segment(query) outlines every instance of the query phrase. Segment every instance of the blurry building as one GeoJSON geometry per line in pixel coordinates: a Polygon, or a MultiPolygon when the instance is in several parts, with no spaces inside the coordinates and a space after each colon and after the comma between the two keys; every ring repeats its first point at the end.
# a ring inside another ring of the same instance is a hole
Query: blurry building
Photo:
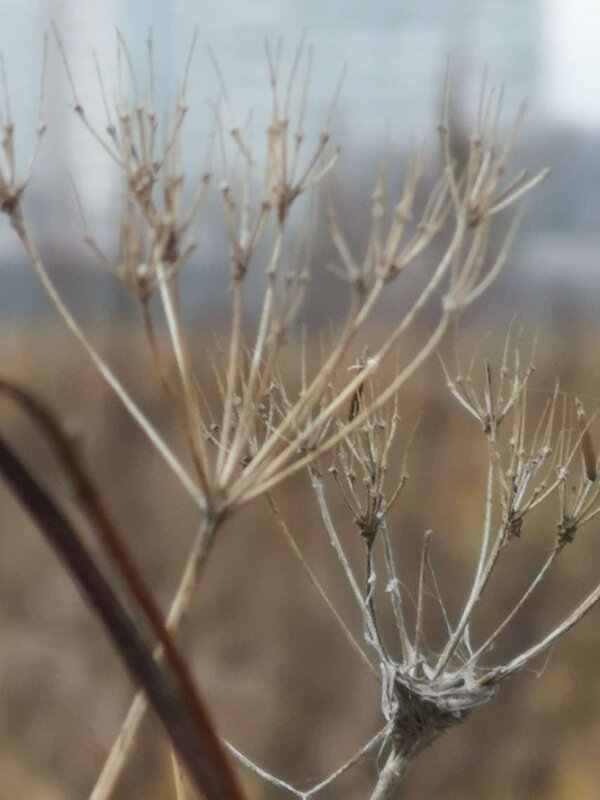
{"type": "MultiPolygon", "coordinates": [[[[67,50],[78,93],[90,118],[104,125],[105,115],[91,51],[96,50],[110,100],[116,83],[115,25],[122,30],[137,69],[143,74],[147,34],[151,29],[154,38],[158,104],[164,106],[183,72],[190,41],[198,22],[198,43],[190,83],[190,110],[186,124],[186,154],[199,163],[210,122],[207,100],[219,94],[219,82],[205,50],[209,43],[219,60],[239,125],[252,108],[256,148],[263,133],[270,103],[263,38],[283,39],[284,64],[289,65],[303,29],[315,51],[307,132],[315,136],[328,109],[344,64],[348,66],[338,111],[336,135],[356,165],[353,174],[361,187],[386,139],[397,144],[396,152],[424,140],[435,149],[444,74],[450,57],[457,121],[472,119],[483,72],[488,67],[491,81],[505,83],[507,116],[526,98],[530,103],[520,162],[536,169],[549,163],[554,175],[533,199],[520,243],[536,238],[537,253],[548,231],[566,241],[571,235],[580,238],[596,228],[600,213],[600,160],[593,157],[597,137],[592,123],[600,123],[600,95],[593,85],[600,70],[600,5],[594,0],[383,0],[368,4],[361,0],[262,0],[248,5],[238,0],[222,0],[201,18],[195,0],[103,0],[0,0],[0,45],[6,60],[21,163],[25,162],[33,142],[43,30],[55,19],[67,50]]],[[[105,154],[72,112],[73,97],[55,46],[51,40],[45,108],[49,128],[27,202],[39,236],[54,248],[58,265],[82,262],[81,225],[66,176],[77,186],[90,228],[101,238],[112,242],[111,223],[121,210],[115,172],[105,154]]],[[[6,224],[0,225],[1,268],[15,263],[21,255],[6,224]]],[[[16,290],[7,294],[15,304],[20,294],[16,290]]]]}

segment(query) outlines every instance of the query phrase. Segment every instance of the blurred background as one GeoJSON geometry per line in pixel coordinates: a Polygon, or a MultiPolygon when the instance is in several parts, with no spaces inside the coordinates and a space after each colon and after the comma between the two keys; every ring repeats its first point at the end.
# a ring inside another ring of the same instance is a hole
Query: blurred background
{"type": "MultiPolygon", "coordinates": [[[[512,164],[534,171],[549,165],[552,174],[530,199],[525,220],[502,279],[461,323],[460,346],[468,355],[488,331],[497,343],[514,317],[540,342],[534,386],[542,403],[559,375],[564,391],[582,397],[590,414],[600,409],[600,372],[594,343],[600,331],[600,6],[596,0],[334,0],[261,0],[212,3],[120,0],[0,0],[0,49],[4,55],[20,163],[25,165],[35,137],[44,30],[55,20],[64,43],[79,94],[90,117],[102,121],[103,111],[92,54],[96,51],[108,87],[115,83],[115,25],[124,33],[136,68],[142,71],[148,30],[154,35],[158,102],[164,108],[181,80],[195,25],[199,38],[190,73],[183,160],[190,173],[204,169],[211,116],[209,105],[220,89],[207,47],[219,62],[239,125],[251,109],[257,149],[268,118],[270,99],[264,41],[282,38],[288,65],[304,30],[315,54],[306,133],[316,138],[344,72],[333,132],[342,149],[336,175],[342,222],[359,245],[367,229],[372,182],[383,151],[399,175],[414,146],[424,144],[434,166],[445,73],[450,62],[455,133],[459,146],[471,127],[483,73],[506,88],[506,123],[524,99],[530,107],[512,164]]],[[[262,507],[251,507],[224,532],[183,637],[220,730],[264,766],[301,785],[309,785],[345,760],[377,727],[377,692],[316,597],[262,507]]],[[[132,689],[96,622],[13,499],[3,488],[0,516],[0,796],[44,800],[86,798],[131,698],[132,689]]],[[[32,273],[6,220],[0,219],[0,355],[3,372],[44,395],[81,442],[87,461],[162,602],[168,602],[197,524],[193,508],[61,326],[32,273]]],[[[420,758],[399,799],[598,800],[600,782],[600,708],[597,611],[555,649],[542,678],[524,673],[503,690],[502,699],[476,712],[463,726],[451,731],[420,758]]],[[[118,177],[72,110],[73,99],[54,43],[50,40],[44,112],[49,128],[25,203],[31,230],[61,291],[116,371],[168,436],[173,433],[154,381],[135,310],[120,286],[92,260],[82,242],[84,230],[69,182],[77,187],[88,225],[109,253],[117,247],[114,224],[122,209],[118,177]]],[[[431,362],[400,398],[408,429],[423,414],[410,462],[411,488],[396,519],[406,573],[415,575],[423,529],[439,530],[440,575],[456,611],[472,560],[475,534],[481,519],[485,449],[478,433],[447,395],[438,363],[431,362]]],[[[221,337],[229,308],[227,248],[217,205],[209,205],[200,226],[199,249],[186,273],[188,313],[198,350],[199,381],[214,384],[202,343],[221,337]]],[[[519,618],[507,647],[523,647],[569,610],[598,576],[598,534],[592,528],[549,584],[519,618]]],[[[322,533],[306,481],[297,480],[279,493],[294,533],[350,623],[361,628],[322,533]]],[[[173,798],[168,754],[157,726],[150,720],[114,798],[173,798]]],[[[321,262],[328,259],[326,242],[319,245],[305,317],[315,338],[344,302],[343,292],[321,262]]],[[[2,418],[11,438],[61,497],[68,490],[25,420],[5,408],[2,418]]],[[[541,552],[536,538],[518,543],[524,553],[497,589],[497,604],[509,602],[541,552]]],[[[374,773],[371,763],[332,788],[325,797],[365,797],[374,773]]],[[[373,322],[373,336],[383,336],[397,309],[391,297],[373,322]]],[[[360,545],[348,520],[348,546],[361,566],[360,545]]],[[[278,797],[249,779],[251,797],[278,797]]]]}

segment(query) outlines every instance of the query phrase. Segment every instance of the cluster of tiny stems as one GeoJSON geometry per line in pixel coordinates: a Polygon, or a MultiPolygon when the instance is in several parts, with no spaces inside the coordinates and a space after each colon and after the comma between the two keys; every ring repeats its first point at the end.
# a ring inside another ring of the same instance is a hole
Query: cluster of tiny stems
{"type": "MultiPolygon", "coordinates": [[[[292,333],[308,280],[317,192],[339,157],[330,135],[331,116],[309,152],[304,132],[312,61],[311,49],[300,45],[284,80],[281,47],[266,47],[272,101],[262,158],[252,151],[248,127],[236,125],[224,82],[214,107],[211,157],[190,191],[184,191],[180,138],[187,110],[186,90],[193,46],[168,128],[161,132],[155,105],[152,42],[148,42],[147,83],[140,89],[124,41],[117,35],[117,90],[108,92],[99,65],[97,71],[106,124],[89,119],[59,37],[58,48],[71,87],[74,112],[114,164],[122,179],[124,206],[113,258],[96,242],[83,217],[84,239],[97,259],[137,301],[159,385],[181,431],[190,458],[182,458],[160,434],[88,338],[59,295],[30,234],[22,203],[38,150],[20,178],[17,173],[13,125],[5,82],[1,124],[0,209],[9,221],[50,298],[99,371],[188,493],[200,516],[199,530],[165,621],[169,631],[177,630],[222,523],[251,501],[265,496],[278,525],[357,654],[381,686],[382,728],[353,757],[310,790],[301,790],[260,768],[228,742],[224,744],[241,763],[283,791],[308,800],[370,753],[382,760],[371,800],[390,796],[415,756],[441,733],[495,693],[502,681],[539,657],[599,600],[598,587],[546,636],[500,666],[489,661],[496,642],[547,575],[565,548],[600,511],[597,461],[583,406],[578,402],[573,427],[570,409],[558,387],[532,430],[527,413],[530,368],[521,366],[518,346],[508,336],[499,374],[485,361],[482,382],[474,380],[475,358],[465,377],[458,365],[454,378],[444,364],[450,393],[475,421],[484,438],[488,466],[480,540],[473,576],[458,620],[453,620],[440,592],[431,554],[432,531],[425,532],[414,609],[406,614],[407,594],[394,553],[391,513],[407,481],[406,463],[398,476],[390,474],[390,457],[400,426],[399,393],[421,365],[436,353],[451,323],[493,283],[504,266],[520,217],[518,209],[497,252],[489,253],[496,219],[545,177],[520,172],[508,182],[504,176],[521,120],[521,111],[503,139],[499,128],[502,94],[483,86],[466,164],[453,159],[448,122],[448,91],[440,128],[441,172],[424,203],[416,203],[425,161],[420,154],[409,160],[399,200],[390,208],[385,169],[377,177],[372,195],[370,232],[362,252],[354,252],[343,231],[331,191],[324,200],[331,239],[338,258],[334,270],[348,291],[347,314],[315,365],[309,366],[305,336],[301,338],[297,387],[286,387],[280,372],[281,349],[292,333]],[[213,366],[221,404],[211,407],[198,385],[179,296],[179,273],[196,248],[195,227],[216,170],[229,246],[231,317],[224,365],[213,366]],[[363,626],[362,643],[342,619],[299,550],[271,492],[286,479],[307,471],[326,533],[351,589],[363,626]],[[557,497],[560,510],[553,547],[523,595],[496,628],[474,642],[472,624],[500,559],[517,552],[532,511],[557,497]],[[349,355],[389,286],[418,269],[423,275],[420,292],[380,345],[352,363],[349,355]],[[351,563],[328,500],[332,490],[340,493],[365,544],[366,567],[360,579],[351,563]],[[263,270],[263,300],[253,336],[247,335],[245,294],[249,274],[263,270]],[[437,319],[415,353],[398,347],[425,307],[438,309],[437,319]],[[432,593],[448,635],[438,650],[427,647],[425,597],[432,593]],[[389,601],[398,637],[388,642],[382,634],[377,607],[389,601]],[[292,215],[298,205],[310,220],[300,233],[292,215]],[[378,594],[377,557],[385,568],[384,601],[378,594]],[[381,369],[395,358],[396,370],[381,369]],[[568,486],[580,469],[575,488],[568,486]]],[[[148,704],[139,692],[89,799],[107,800],[127,760],[148,704]]],[[[174,757],[177,798],[184,798],[185,788],[174,757]]],[[[39,122],[38,146],[46,126],[39,122]]]]}

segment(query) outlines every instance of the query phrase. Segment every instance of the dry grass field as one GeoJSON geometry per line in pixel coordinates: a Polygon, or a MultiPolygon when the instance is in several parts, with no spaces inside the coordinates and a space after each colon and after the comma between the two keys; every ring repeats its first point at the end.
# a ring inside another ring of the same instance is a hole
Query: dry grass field
{"type": "MultiPolygon", "coordinates": [[[[240,511],[221,534],[180,639],[221,733],[262,765],[301,786],[313,783],[350,755],[377,727],[378,687],[348,644],[291,552],[261,498],[240,511]]],[[[5,489],[0,487],[0,633],[0,797],[34,800],[77,800],[87,796],[134,691],[103,633],[41,537],[5,489]]],[[[598,689],[598,615],[593,612],[538,666],[544,678],[527,671],[504,687],[500,697],[479,709],[420,756],[397,797],[415,800],[597,800],[600,781],[600,693],[598,689]]],[[[167,605],[195,530],[195,512],[191,503],[94,372],[71,338],[57,324],[5,324],[0,333],[1,372],[42,396],[68,426],[163,608],[167,605]]],[[[417,574],[423,530],[433,528],[433,556],[450,610],[457,613],[475,552],[473,539],[481,522],[485,461],[484,445],[476,429],[446,391],[440,364],[433,358],[401,393],[402,440],[421,416],[409,457],[410,482],[390,524],[405,577],[417,574]]],[[[563,390],[582,397],[590,414],[600,407],[600,374],[591,343],[595,338],[593,325],[567,325],[561,329],[542,323],[531,397],[541,405],[560,375],[563,390]]],[[[500,647],[509,650],[529,641],[572,606],[597,579],[600,542],[598,523],[591,525],[532,603],[525,607],[500,647]]],[[[360,635],[360,621],[321,527],[306,477],[300,476],[275,493],[294,536],[350,627],[360,635]]],[[[95,341],[149,415],[176,444],[177,436],[156,389],[139,327],[125,323],[97,324],[95,341]]],[[[114,799],[170,800],[174,797],[168,749],[158,724],[149,718],[114,799]]],[[[528,535],[510,545],[522,549],[520,559],[496,576],[493,592],[482,613],[481,625],[488,625],[522,588],[544,551],[544,539],[556,521],[541,515],[528,535]]],[[[4,403],[1,429],[48,488],[69,504],[67,483],[23,416],[4,403]]],[[[327,798],[363,798],[373,780],[373,763],[369,760],[322,795],[327,798]]],[[[360,571],[362,547],[350,516],[342,528],[347,548],[360,571]]],[[[249,797],[276,798],[279,793],[241,772],[249,797]]],[[[469,354],[486,331],[465,326],[459,337],[461,349],[469,354]]],[[[199,383],[214,386],[210,365],[198,361],[199,383]]],[[[403,453],[400,445],[391,469],[399,469],[403,453]]],[[[215,334],[198,329],[198,342],[215,334]]]]}

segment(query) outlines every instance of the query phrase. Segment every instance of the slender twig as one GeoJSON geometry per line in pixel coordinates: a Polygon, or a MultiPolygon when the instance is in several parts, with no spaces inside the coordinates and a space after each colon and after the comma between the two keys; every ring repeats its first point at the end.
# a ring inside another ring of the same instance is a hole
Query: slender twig
{"type": "Polygon", "coordinates": [[[495,684],[507,678],[516,672],[522,670],[532,661],[551,647],[560,638],[580,621],[600,600],[600,584],[582,602],[572,613],[541,640],[530,648],[513,659],[506,665],[492,670],[487,680],[493,680],[495,684]]]}
{"type": "MultiPolygon", "coordinates": [[[[209,555],[216,533],[216,520],[206,517],[202,521],[191,550],[186,560],[185,566],[166,618],[166,623],[168,630],[175,632],[189,609],[196,587],[209,555]]],[[[138,692],[133,699],[118,736],[113,744],[88,800],[108,800],[115,784],[125,764],[134,742],[141,723],[148,708],[147,701],[142,693],[138,692]]],[[[161,648],[155,648],[154,657],[159,658],[161,654],[161,648]]]]}
{"type": "Polygon", "coordinates": [[[269,507],[292,552],[300,564],[303,570],[334,617],[351,646],[374,676],[379,680],[379,674],[369,658],[343,619],[305,558],[272,496],[268,493],[266,496],[269,507]]]}
{"type": "Polygon", "coordinates": [[[478,661],[481,655],[489,650],[497,639],[527,602],[534,592],[542,582],[562,548],[558,545],[553,548],[551,553],[544,562],[534,579],[530,583],[525,592],[509,613],[493,632],[477,650],[470,656],[469,660],[465,666],[478,661]]]}
{"type": "Polygon", "coordinates": [[[421,556],[417,600],[417,609],[415,625],[414,642],[414,658],[417,662],[420,656],[423,622],[425,577],[425,570],[428,557],[432,530],[427,530],[424,535],[421,556]]]}
{"type": "MultiPolygon", "coordinates": [[[[488,461],[488,471],[486,488],[485,507],[482,540],[480,546],[479,557],[473,582],[459,622],[453,634],[450,638],[439,659],[435,672],[436,677],[440,674],[459,644],[468,627],[475,606],[479,600],[487,577],[494,562],[488,556],[489,544],[490,540],[492,523],[492,511],[495,463],[491,455],[488,461]]],[[[497,547],[492,555],[498,551],[497,547]]]]}
{"type": "Polygon", "coordinates": [[[206,509],[206,495],[200,489],[131,397],[106,363],[91,344],[81,328],[65,305],[53,283],[35,246],[28,233],[23,216],[18,208],[11,215],[11,222],[46,292],[68,328],[79,341],[96,368],[123,404],[130,415],[136,422],[190,495],[201,509],[206,509]]]}
{"type": "Polygon", "coordinates": [[[378,655],[382,657],[381,649],[378,645],[378,637],[371,618],[363,595],[343,547],[329,509],[322,478],[317,468],[313,468],[309,470],[311,485],[315,495],[329,541],[335,552],[360,610],[368,640],[377,649],[378,655]]]}

